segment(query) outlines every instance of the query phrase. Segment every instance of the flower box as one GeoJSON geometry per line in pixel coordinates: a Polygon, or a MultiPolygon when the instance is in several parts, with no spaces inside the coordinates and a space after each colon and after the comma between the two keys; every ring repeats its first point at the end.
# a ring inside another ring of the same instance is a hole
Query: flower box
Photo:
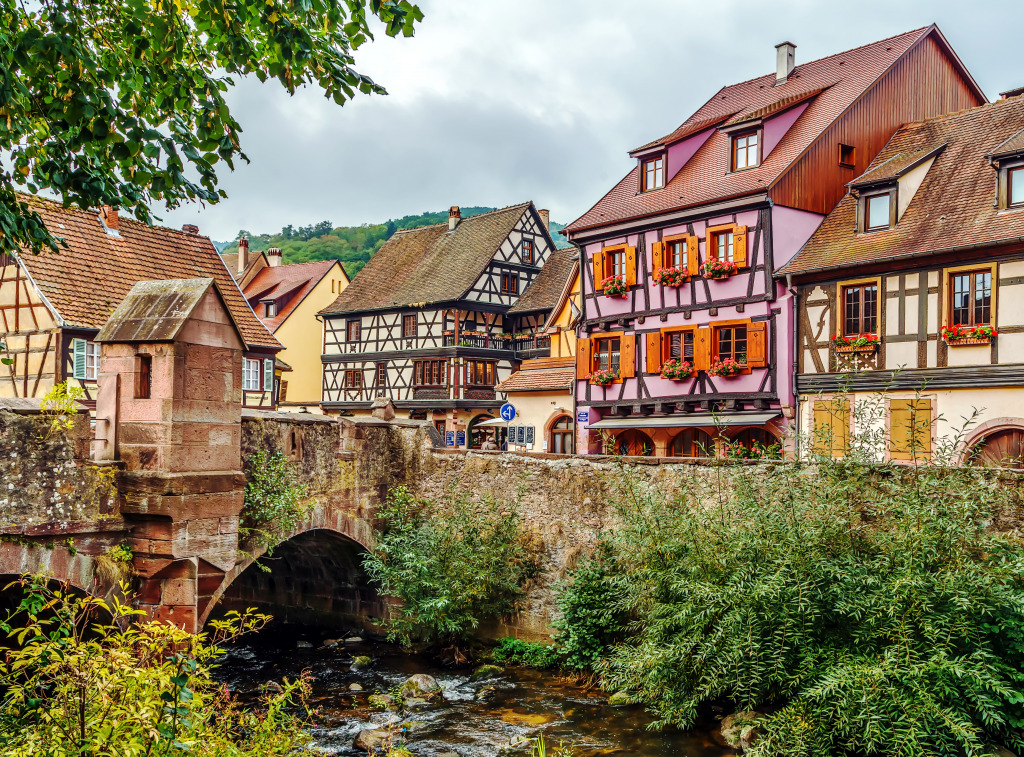
{"type": "Polygon", "coordinates": [[[840,354],[863,353],[871,353],[875,352],[880,344],[880,339],[877,335],[870,333],[845,336],[838,334],[832,338],[832,344],[836,352],[840,354]]]}
{"type": "Polygon", "coordinates": [[[691,363],[677,359],[669,359],[662,364],[660,374],[662,378],[678,381],[686,380],[694,376],[695,371],[691,363]]]}
{"type": "Polygon", "coordinates": [[[702,264],[700,270],[702,276],[707,279],[716,280],[726,279],[738,272],[737,266],[732,262],[713,259],[702,264]]]}
{"type": "Polygon", "coordinates": [[[998,334],[995,328],[987,325],[977,326],[967,326],[960,323],[948,326],[942,326],[941,335],[948,346],[979,345],[989,344],[998,334]]]}
{"type": "Polygon", "coordinates": [[[747,369],[747,365],[730,358],[724,360],[716,361],[707,369],[707,373],[713,376],[725,378],[730,378],[741,374],[747,369]]]}
{"type": "Polygon", "coordinates": [[[604,296],[617,298],[624,297],[628,291],[628,287],[626,286],[625,279],[622,275],[609,276],[601,282],[600,287],[604,296]]]}
{"type": "Polygon", "coordinates": [[[605,386],[609,385],[618,379],[618,372],[610,369],[604,369],[595,371],[587,375],[585,379],[596,385],[605,386]]]}
{"type": "Polygon", "coordinates": [[[664,286],[673,287],[678,287],[684,284],[689,278],[688,272],[683,268],[674,266],[661,269],[655,272],[652,276],[654,283],[664,286]]]}

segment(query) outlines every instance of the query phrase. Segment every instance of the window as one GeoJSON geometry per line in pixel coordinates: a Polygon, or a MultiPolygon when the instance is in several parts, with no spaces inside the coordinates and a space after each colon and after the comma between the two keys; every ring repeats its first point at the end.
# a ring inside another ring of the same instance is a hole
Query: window
{"type": "Polygon", "coordinates": [[[642,178],[642,191],[647,191],[662,188],[665,182],[664,157],[659,155],[659,157],[643,161],[642,178]]]}
{"type": "Polygon", "coordinates": [[[100,344],[83,339],[77,338],[71,340],[71,348],[73,365],[72,376],[81,381],[94,381],[98,380],[100,361],[100,344]]]}
{"type": "Polygon", "coordinates": [[[149,399],[151,396],[152,378],[152,357],[149,355],[136,355],[135,388],[135,399],[149,399]]]}
{"type": "Polygon", "coordinates": [[[599,338],[594,340],[594,345],[593,360],[594,370],[611,370],[618,373],[620,368],[620,347],[621,343],[620,338],[599,338]]]}
{"type": "Polygon", "coordinates": [[[423,360],[419,361],[414,361],[414,385],[419,386],[443,386],[447,384],[447,362],[443,360],[423,360]]]}
{"type": "Polygon", "coordinates": [[[737,171],[759,166],[759,135],[757,131],[738,134],[733,137],[733,165],[732,170],[737,171]]]}
{"type": "Polygon", "coordinates": [[[735,236],[733,231],[728,231],[716,232],[711,235],[711,254],[716,260],[721,261],[735,262],[735,236]]]}
{"type": "Polygon", "coordinates": [[[417,318],[415,314],[412,314],[403,316],[402,325],[402,334],[404,338],[415,338],[417,335],[417,318]]]}
{"type": "Polygon", "coordinates": [[[665,243],[664,250],[664,266],[681,268],[685,269],[687,261],[687,244],[686,239],[674,239],[665,243]]]}
{"type": "Polygon", "coordinates": [[[916,399],[889,400],[889,448],[890,458],[896,460],[923,461],[931,454],[932,438],[932,408],[931,399],[916,399]]]}
{"type": "Polygon", "coordinates": [[[650,438],[643,432],[636,430],[622,432],[616,439],[614,445],[614,452],[623,456],[649,456],[653,454],[654,446],[650,438]]]}
{"type": "Polygon", "coordinates": [[[274,317],[278,314],[276,302],[267,300],[269,301],[264,301],[264,309],[265,317],[274,317]]]}
{"type": "Polygon", "coordinates": [[[466,362],[466,385],[491,387],[495,385],[495,365],[493,362],[483,361],[471,360],[466,362]]]}
{"type": "Polygon", "coordinates": [[[376,379],[378,387],[385,387],[387,383],[387,363],[378,363],[376,367],[376,379]]]}
{"type": "Polygon", "coordinates": [[[762,428],[748,428],[741,431],[730,439],[730,445],[735,453],[740,453],[747,457],[760,458],[781,458],[781,447],[780,440],[774,435],[762,428]]]}
{"type": "Polygon", "coordinates": [[[852,168],[855,166],[856,154],[855,147],[844,144],[839,144],[839,164],[844,167],[848,167],[852,168]]]}
{"type": "Polygon", "coordinates": [[[694,364],[694,341],[695,335],[692,329],[687,330],[669,331],[665,332],[662,340],[663,354],[663,361],[670,359],[678,359],[694,364]]]}
{"type": "Polygon", "coordinates": [[[673,441],[670,450],[672,456],[681,457],[693,457],[697,458],[714,457],[716,448],[714,440],[708,433],[700,429],[687,429],[677,435],[673,441]]]}
{"type": "Polygon", "coordinates": [[[990,268],[983,271],[973,271],[953,274],[950,281],[951,299],[950,323],[970,326],[989,325],[991,321],[992,309],[992,273],[990,268]]]}
{"type": "Polygon", "coordinates": [[[518,294],[519,290],[519,278],[517,273],[511,272],[513,273],[501,273],[501,293],[506,294],[518,294]]]}
{"type": "Polygon", "coordinates": [[[344,387],[347,389],[361,389],[363,386],[363,372],[359,369],[346,369],[344,372],[344,387]]]}
{"type": "Polygon", "coordinates": [[[1017,207],[1024,206],[1024,166],[1020,167],[1009,169],[1007,173],[1007,201],[1008,207],[1017,207]]]}
{"type": "Polygon", "coordinates": [[[522,251],[521,255],[523,263],[532,264],[534,260],[533,249],[533,241],[524,239],[522,242],[522,251]]]}
{"type": "Polygon", "coordinates": [[[877,333],[877,310],[878,286],[876,282],[842,287],[843,326],[842,330],[843,336],[852,336],[877,333]]]}
{"type": "Polygon", "coordinates": [[[257,359],[243,358],[243,390],[250,391],[259,391],[261,388],[261,361],[257,359]]]}
{"type": "Polygon", "coordinates": [[[816,454],[837,457],[844,457],[849,451],[850,419],[850,404],[848,399],[844,397],[830,400],[814,400],[813,405],[813,432],[812,449],[816,454]]]}
{"type": "Polygon", "coordinates": [[[446,433],[446,420],[436,420],[434,423],[436,429],[443,439],[446,433]]]}
{"type": "Polygon", "coordinates": [[[550,449],[547,451],[557,454],[571,454],[574,450],[574,431],[572,418],[568,416],[562,416],[552,425],[551,430],[550,449]]]}
{"type": "Polygon", "coordinates": [[[747,353],[747,326],[723,326],[715,328],[716,336],[714,344],[716,350],[715,359],[720,361],[730,358],[740,363],[746,363],[747,353]]]}
{"type": "Polygon", "coordinates": [[[358,320],[348,320],[346,326],[346,342],[359,342],[361,337],[361,322],[358,320]]]}
{"type": "Polygon", "coordinates": [[[889,193],[866,196],[864,201],[865,205],[865,220],[864,227],[866,231],[870,231],[882,229],[886,229],[890,227],[890,215],[891,197],[889,193]]]}
{"type": "Polygon", "coordinates": [[[606,253],[606,276],[625,276],[625,268],[626,254],[624,248],[616,248],[606,253]]]}

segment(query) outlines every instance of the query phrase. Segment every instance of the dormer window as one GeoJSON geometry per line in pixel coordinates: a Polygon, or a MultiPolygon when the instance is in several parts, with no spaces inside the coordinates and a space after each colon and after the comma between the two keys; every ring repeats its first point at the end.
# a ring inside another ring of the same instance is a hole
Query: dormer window
{"type": "Polygon", "coordinates": [[[663,188],[665,183],[665,165],[664,156],[657,157],[642,161],[641,183],[642,181],[641,191],[645,192],[663,188]]]}
{"type": "Polygon", "coordinates": [[[864,209],[864,230],[868,232],[891,228],[892,197],[890,191],[885,193],[868,195],[863,197],[864,209]]]}
{"type": "Polygon", "coordinates": [[[532,264],[534,260],[533,249],[533,240],[522,240],[522,261],[526,264],[532,264]]]}
{"type": "Polygon", "coordinates": [[[276,302],[268,300],[264,302],[265,317],[275,317],[277,314],[277,307],[276,302]]]}
{"type": "Polygon", "coordinates": [[[732,171],[738,171],[756,167],[760,164],[760,134],[757,130],[736,133],[732,138],[732,171]]]}
{"type": "Polygon", "coordinates": [[[1018,166],[1007,171],[1007,206],[1011,208],[1018,207],[1024,207],[1024,166],[1018,166]]]}

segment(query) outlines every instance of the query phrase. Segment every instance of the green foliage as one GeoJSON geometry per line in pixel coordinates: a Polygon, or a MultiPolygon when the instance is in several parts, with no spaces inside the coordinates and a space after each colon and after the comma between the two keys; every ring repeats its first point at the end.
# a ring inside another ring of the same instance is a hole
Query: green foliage
{"type": "Polygon", "coordinates": [[[93,598],[79,598],[64,588],[50,588],[44,576],[20,579],[23,597],[17,610],[0,624],[10,641],[4,660],[0,660],[0,689],[5,692],[0,708],[0,742],[10,757],[82,755],[132,757],[155,755],[170,757],[283,757],[300,753],[309,740],[303,731],[303,700],[309,689],[307,680],[285,681],[280,692],[263,700],[257,709],[243,709],[211,675],[214,660],[224,653],[221,644],[263,626],[269,619],[266,615],[230,613],[225,621],[212,622],[212,636],[192,635],[164,622],[135,622],[142,613],[116,601],[112,606],[93,598]],[[108,614],[114,617],[109,625],[96,624],[97,617],[108,614]]]}
{"type": "Polygon", "coordinates": [[[74,417],[79,411],[78,403],[85,395],[84,389],[76,385],[69,386],[66,380],[54,386],[41,400],[41,408],[44,418],[47,422],[47,438],[52,438],[59,434],[73,429],[75,424],[74,417]]]}
{"type": "Polygon", "coordinates": [[[530,642],[510,637],[505,637],[500,639],[490,655],[496,663],[506,665],[516,665],[543,669],[557,666],[559,661],[559,650],[553,645],[546,645],[534,642],[530,642]]]}
{"type": "Polygon", "coordinates": [[[942,465],[895,466],[876,462],[871,439],[855,440],[845,460],[816,455],[809,465],[789,462],[689,472],[683,495],[669,499],[643,486],[632,469],[623,468],[619,475],[621,529],[611,537],[617,566],[614,609],[631,616],[630,636],[598,665],[610,689],[625,692],[656,714],[658,726],[692,727],[702,705],[718,701],[736,709],[771,711],[751,752],[755,757],[848,755],[982,755],[994,742],[1021,748],[1024,599],[1024,551],[1016,540],[988,529],[995,511],[1013,506],[1014,491],[985,472],[942,465]]]}
{"type": "MultiPolygon", "coordinates": [[[[2,357],[0,360],[0,365],[7,365],[5,366],[13,365],[14,361],[13,359],[6,357],[2,357]]],[[[7,348],[4,340],[0,339],[0,350],[5,351],[7,348]]]]}
{"type": "Polygon", "coordinates": [[[378,513],[384,527],[375,534],[377,546],[364,557],[364,567],[385,595],[396,597],[402,604],[391,609],[392,617],[388,620],[389,638],[407,644],[415,638],[430,642],[455,642],[466,638],[481,622],[512,610],[523,589],[524,583],[537,569],[524,543],[516,505],[499,504],[490,496],[472,502],[465,492],[453,490],[443,502],[416,501],[404,487],[392,491],[378,513]]]}
{"type": "Polygon", "coordinates": [[[246,463],[247,477],[244,502],[239,533],[251,550],[264,548],[268,556],[284,536],[295,530],[309,514],[312,506],[307,500],[307,488],[297,480],[294,470],[285,457],[279,452],[270,453],[261,449],[256,451],[246,463]]]}
{"type": "Polygon", "coordinates": [[[612,647],[624,637],[627,620],[623,611],[616,606],[617,591],[615,577],[617,572],[614,551],[609,544],[602,544],[596,556],[584,556],[571,574],[569,580],[558,588],[558,603],[560,616],[556,621],[558,654],[564,667],[579,671],[590,667],[606,656],[612,647]]]}
{"type": "Polygon", "coordinates": [[[385,89],[353,69],[353,52],[372,37],[371,23],[381,21],[388,36],[411,35],[423,13],[407,0],[308,0],[299,4],[243,0],[226,5],[200,0],[149,3],[115,0],[100,3],[54,0],[30,4],[0,0],[0,98],[4,115],[0,127],[0,251],[59,247],[37,215],[14,189],[50,190],[66,202],[90,209],[104,204],[131,210],[140,221],[151,221],[149,206],[159,199],[172,207],[194,198],[214,204],[225,194],[216,187],[219,163],[233,169],[235,158],[246,159],[240,144],[241,128],[231,113],[225,96],[237,76],[254,75],[258,80],[277,79],[289,93],[312,84],[340,106],[360,92],[385,94],[385,89]]]}

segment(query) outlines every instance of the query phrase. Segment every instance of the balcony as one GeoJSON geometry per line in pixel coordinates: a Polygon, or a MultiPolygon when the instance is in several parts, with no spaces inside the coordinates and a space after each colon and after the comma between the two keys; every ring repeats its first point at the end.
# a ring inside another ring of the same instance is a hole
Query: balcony
{"type": "Polygon", "coordinates": [[[455,333],[445,333],[444,338],[444,345],[449,347],[460,346],[516,352],[517,356],[524,359],[531,358],[546,357],[550,355],[551,339],[549,335],[505,334],[490,335],[480,332],[466,331],[455,333]]]}

